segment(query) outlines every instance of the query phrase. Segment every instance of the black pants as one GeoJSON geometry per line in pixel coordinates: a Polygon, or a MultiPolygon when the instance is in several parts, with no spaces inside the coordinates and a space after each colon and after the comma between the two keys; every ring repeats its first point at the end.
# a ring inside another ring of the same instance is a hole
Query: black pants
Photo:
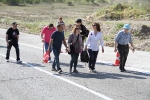
{"type": "Polygon", "coordinates": [[[90,49],[88,49],[89,57],[90,55],[89,60],[89,69],[90,67],[93,71],[95,69],[95,65],[98,53],[98,51],[93,51],[90,49]]]}
{"type": "Polygon", "coordinates": [[[82,42],[84,43],[85,38],[86,37],[82,36],[82,42]]]}
{"type": "Polygon", "coordinates": [[[7,48],[6,59],[9,59],[11,47],[14,46],[15,47],[17,59],[16,58],[17,61],[20,60],[19,53],[19,47],[18,42],[11,43],[10,41],[9,46],[7,46],[7,48]]]}
{"type": "Polygon", "coordinates": [[[70,66],[70,70],[72,70],[72,67],[74,63],[74,70],[76,70],[77,65],[78,61],[79,53],[72,53],[71,56],[70,66]]]}
{"type": "Polygon", "coordinates": [[[127,58],[129,51],[129,45],[121,45],[119,43],[117,49],[118,47],[118,51],[120,55],[120,67],[119,65],[120,70],[124,70],[124,68],[127,58]]]}

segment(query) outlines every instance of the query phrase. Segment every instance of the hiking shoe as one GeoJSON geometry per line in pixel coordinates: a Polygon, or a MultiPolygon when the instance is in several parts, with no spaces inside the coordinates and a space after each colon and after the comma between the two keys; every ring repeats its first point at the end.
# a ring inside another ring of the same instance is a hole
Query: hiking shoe
{"type": "Polygon", "coordinates": [[[21,60],[17,60],[17,63],[22,63],[22,61],[21,60]]]}
{"type": "Polygon", "coordinates": [[[120,72],[125,72],[127,70],[120,70],[120,72]]]}
{"type": "Polygon", "coordinates": [[[126,69],[123,69],[123,71],[126,71],[126,69]]]}
{"type": "Polygon", "coordinates": [[[6,59],[6,62],[9,62],[9,59],[6,59]]]}
{"type": "Polygon", "coordinates": [[[56,71],[59,73],[61,73],[63,71],[60,69],[56,71]]]}
{"type": "Polygon", "coordinates": [[[52,68],[52,71],[58,71],[54,68],[52,68]]]}
{"type": "Polygon", "coordinates": [[[73,70],[74,73],[78,73],[78,71],[77,70],[73,70]]]}
{"type": "Polygon", "coordinates": [[[51,63],[51,60],[48,60],[48,63],[51,63]]]}
{"type": "Polygon", "coordinates": [[[91,71],[94,73],[96,73],[96,70],[94,69],[91,71]]]}

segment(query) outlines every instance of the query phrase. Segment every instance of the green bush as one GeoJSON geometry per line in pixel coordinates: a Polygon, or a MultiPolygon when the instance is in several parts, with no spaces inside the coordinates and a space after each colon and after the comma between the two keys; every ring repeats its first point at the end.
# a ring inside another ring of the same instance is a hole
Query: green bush
{"type": "Polygon", "coordinates": [[[4,0],[2,1],[8,5],[13,5],[11,6],[15,5],[19,5],[20,1],[21,0],[4,0]]]}
{"type": "Polygon", "coordinates": [[[73,5],[71,1],[69,1],[67,2],[68,6],[72,6],[73,5]]]}
{"type": "Polygon", "coordinates": [[[121,28],[125,25],[123,23],[117,23],[116,26],[116,30],[122,29],[121,28]]]}

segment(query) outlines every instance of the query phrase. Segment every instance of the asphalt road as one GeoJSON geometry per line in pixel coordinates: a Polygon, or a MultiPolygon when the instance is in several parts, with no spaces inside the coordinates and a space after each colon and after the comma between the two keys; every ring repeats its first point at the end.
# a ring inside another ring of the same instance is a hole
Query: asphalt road
{"type": "MultiPolygon", "coordinates": [[[[69,66],[70,56],[64,52],[60,56],[60,61],[63,72],[64,73],[60,74],[51,71],[51,64],[42,64],[42,45],[40,37],[41,36],[22,33],[20,35],[20,39],[19,43],[20,49],[20,57],[23,62],[22,64],[16,64],[15,60],[16,58],[15,51],[12,47],[10,62],[5,62],[6,46],[5,38],[5,34],[6,30],[4,29],[0,29],[0,100],[113,100],[150,100],[150,62],[149,60],[150,56],[150,52],[136,51],[134,54],[130,51],[126,66],[127,72],[121,73],[118,68],[111,66],[115,59],[115,53],[113,52],[113,48],[105,47],[105,53],[103,54],[99,51],[98,60],[96,67],[97,73],[88,73],[88,67],[83,64],[85,63],[79,62],[77,70],[80,72],[77,74],[69,74],[69,66]]],[[[52,58],[53,61],[53,54],[51,54],[52,58]]],[[[63,47],[61,51],[64,51],[63,47]]]]}

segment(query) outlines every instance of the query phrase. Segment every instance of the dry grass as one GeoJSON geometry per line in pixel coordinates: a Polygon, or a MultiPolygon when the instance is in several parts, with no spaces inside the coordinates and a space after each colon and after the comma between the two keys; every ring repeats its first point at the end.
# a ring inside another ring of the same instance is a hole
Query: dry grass
{"type": "MultiPolygon", "coordinates": [[[[107,20],[115,20],[126,19],[139,20],[143,19],[144,21],[146,17],[149,17],[146,15],[150,14],[150,1],[143,0],[142,2],[138,2],[138,1],[131,0],[130,2],[128,2],[130,1],[123,2],[119,2],[115,4],[104,8],[99,10],[96,14],[96,16],[100,16],[102,18],[100,19],[107,20]],[[135,2],[131,2],[131,1],[133,1],[135,2]]],[[[150,20],[150,16],[149,18],[146,18],[150,20]]]]}
{"type": "MultiPolygon", "coordinates": [[[[40,34],[41,29],[46,25],[50,24],[48,23],[53,23],[55,26],[58,19],[58,17],[62,16],[67,26],[66,34],[65,32],[66,38],[70,33],[70,24],[72,25],[74,24],[76,19],[81,18],[83,19],[83,24],[86,24],[87,28],[90,29],[92,28],[91,25],[94,22],[98,22],[100,21],[101,26],[104,39],[106,44],[108,44],[108,46],[113,46],[114,39],[115,35],[121,28],[124,23],[126,23],[126,21],[122,22],[116,21],[102,21],[95,19],[98,17],[94,18],[90,18],[90,14],[91,15],[95,14],[100,8],[102,11],[106,11],[105,10],[101,9],[108,5],[107,4],[105,5],[101,4],[98,6],[91,4],[93,5],[80,5],[68,6],[67,4],[61,3],[55,3],[53,4],[44,4],[36,5],[16,6],[9,6],[2,4],[0,4],[0,27],[2,28],[6,28],[6,29],[10,27],[12,21],[16,21],[20,24],[18,26],[20,30],[21,31],[26,33],[35,34],[40,34]],[[86,19],[88,15],[89,19],[86,19]]],[[[140,42],[138,37],[137,36],[134,40],[137,47],[141,44],[141,42],[149,41],[150,37],[149,39],[140,40],[140,42]]],[[[134,35],[138,34],[139,31],[135,31],[134,35]]],[[[117,13],[119,14],[120,12],[118,11],[117,13]]],[[[150,48],[146,49],[144,50],[150,50],[148,49],[150,48]]],[[[144,10],[143,12],[140,13],[144,13],[144,10]]],[[[139,22],[136,23],[139,24],[139,22]]],[[[142,26],[141,23],[140,26],[142,26]]],[[[116,1],[118,0],[114,0],[116,1]]]]}
{"type": "MultiPolygon", "coordinates": [[[[58,19],[61,15],[62,16],[66,24],[66,25],[73,24],[74,24],[76,19],[78,18],[82,18],[86,16],[91,14],[92,13],[97,9],[98,9],[98,6],[88,5],[80,5],[68,6],[67,4],[59,3],[55,3],[53,4],[44,4],[36,5],[18,6],[10,6],[4,5],[0,6],[0,23],[3,29],[4,28],[8,28],[10,25],[12,21],[17,21],[19,24],[19,28],[24,32],[36,34],[39,34],[42,27],[49,24],[49,23],[53,23],[55,26],[58,19]]],[[[67,33],[69,33],[68,30],[67,33]]]]}

